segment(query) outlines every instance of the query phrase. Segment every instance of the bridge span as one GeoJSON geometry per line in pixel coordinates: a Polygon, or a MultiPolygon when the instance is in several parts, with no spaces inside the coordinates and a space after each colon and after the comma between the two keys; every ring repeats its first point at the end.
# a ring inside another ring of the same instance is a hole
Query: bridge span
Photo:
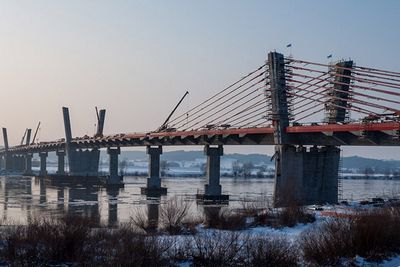
{"type": "MultiPolygon", "coordinates": [[[[154,133],[156,132],[142,133],[123,133],[98,137],[83,137],[72,139],[71,143],[77,148],[82,149],[94,148],[152,146],[180,146],[203,145],[275,145],[273,135],[274,131],[274,127],[262,127],[258,128],[229,129],[213,130],[183,131],[154,133]]],[[[399,134],[400,126],[400,122],[385,122],[383,123],[363,123],[338,125],[326,124],[307,126],[288,126],[285,131],[294,144],[306,146],[315,145],[329,145],[338,146],[342,145],[351,146],[400,146],[400,140],[399,134]]],[[[38,153],[42,151],[51,152],[65,149],[66,140],[61,140],[50,142],[42,142],[30,145],[21,145],[12,147],[8,149],[8,153],[38,153]]],[[[2,149],[0,154],[4,154],[6,150],[2,149]]]]}
{"type": "Polygon", "coordinates": [[[110,174],[107,181],[110,185],[121,183],[118,173],[118,157],[122,147],[146,146],[149,157],[149,175],[147,187],[142,192],[167,192],[161,187],[160,172],[160,156],[163,146],[178,146],[199,145],[203,146],[207,159],[207,181],[203,198],[213,200],[226,199],[219,182],[220,158],[223,154],[223,145],[275,145],[275,204],[286,205],[289,199],[306,204],[326,202],[333,203],[338,202],[338,177],[340,157],[340,146],[400,146],[400,73],[396,72],[356,66],[352,60],[325,64],[293,59],[271,51],[265,64],[250,73],[184,113],[168,119],[158,130],[142,133],[124,133],[109,135],[103,134],[105,110],[98,112],[97,132],[92,136],[73,138],[68,108],[63,108],[65,138],[49,142],[30,142],[28,135],[25,144],[10,147],[8,143],[7,128],[3,128],[4,148],[0,150],[1,166],[7,172],[19,171],[28,174],[32,173],[32,154],[38,153],[41,161],[40,176],[47,176],[46,159],[49,152],[56,152],[58,157],[58,175],[66,175],[65,164],[65,157],[67,157],[69,170],[68,174],[72,176],[98,176],[100,149],[105,148],[110,158],[110,174]]]}

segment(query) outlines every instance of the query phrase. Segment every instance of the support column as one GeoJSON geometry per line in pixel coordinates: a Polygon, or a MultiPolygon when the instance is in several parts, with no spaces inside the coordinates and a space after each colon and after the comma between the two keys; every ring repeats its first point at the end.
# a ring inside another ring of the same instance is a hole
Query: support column
{"type": "Polygon", "coordinates": [[[107,184],[112,184],[114,185],[121,184],[121,179],[119,175],[118,174],[118,156],[120,153],[120,148],[118,147],[116,148],[109,148],[108,147],[107,152],[109,155],[109,177],[107,181],[107,184]]]}
{"type": "Polygon", "coordinates": [[[223,154],[223,147],[221,146],[215,147],[211,147],[207,145],[204,149],[204,152],[207,157],[207,166],[206,164],[207,172],[207,183],[204,187],[204,195],[198,195],[197,198],[204,201],[204,203],[217,203],[224,202],[229,200],[229,195],[222,195],[221,185],[220,184],[220,158],[223,154]]]}
{"type": "Polygon", "coordinates": [[[56,153],[58,160],[58,168],[56,173],[59,175],[64,175],[65,173],[65,158],[66,152],[63,150],[57,150],[56,153]]]}
{"type": "Polygon", "coordinates": [[[148,168],[148,172],[149,178],[147,178],[147,186],[146,188],[142,188],[142,194],[165,194],[167,191],[167,189],[162,187],[161,188],[160,170],[160,156],[162,153],[162,148],[161,146],[155,147],[147,146],[146,151],[146,152],[149,156],[148,168]]]}
{"type": "Polygon", "coordinates": [[[152,147],[148,146],[146,151],[149,156],[149,160],[148,171],[149,177],[147,180],[147,187],[150,188],[160,188],[161,186],[160,171],[160,156],[162,153],[162,148],[161,146],[157,147],[152,147]]]}
{"type": "Polygon", "coordinates": [[[47,166],[46,162],[48,154],[47,152],[41,152],[39,153],[40,161],[40,169],[39,176],[46,176],[47,174],[47,166]]]}
{"type": "Polygon", "coordinates": [[[213,147],[206,146],[204,150],[205,155],[206,153],[207,159],[207,180],[208,184],[205,185],[205,195],[219,196],[221,195],[220,174],[220,158],[223,154],[223,146],[213,147]]]}
{"type": "Polygon", "coordinates": [[[25,165],[24,174],[27,175],[32,175],[32,154],[28,153],[25,156],[25,165]]]}

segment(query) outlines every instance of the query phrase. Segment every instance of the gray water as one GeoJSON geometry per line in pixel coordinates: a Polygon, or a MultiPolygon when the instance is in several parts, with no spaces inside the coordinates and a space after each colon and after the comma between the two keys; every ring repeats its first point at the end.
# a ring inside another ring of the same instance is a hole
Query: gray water
{"type": "MultiPolygon", "coordinates": [[[[124,177],[125,188],[115,189],[80,185],[76,186],[56,185],[50,185],[36,177],[4,176],[0,178],[0,220],[16,223],[26,223],[29,218],[50,215],[59,215],[67,212],[98,216],[102,222],[112,224],[118,222],[125,222],[138,211],[138,207],[146,207],[153,210],[155,205],[166,200],[169,196],[178,195],[192,202],[191,211],[195,213],[201,210],[201,206],[195,204],[195,194],[203,189],[205,180],[201,178],[166,178],[162,179],[163,186],[168,187],[168,195],[160,198],[148,198],[140,194],[140,187],[145,186],[146,178],[130,177],[124,177]]],[[[389,198],[399,195],[400,189],[400,180],[371,180],[362,179],[358,180],[341,180],[341,200],[357,201],[379,196],[389,198]]],[[[223,193],[230,195],[230,207],[239,207],[242,199],[255,199],[263,195],[272,196],[274,183],[273,179],[265,179],[252,178],[248,179],[238,178],[221,178],[223,193]]]]}

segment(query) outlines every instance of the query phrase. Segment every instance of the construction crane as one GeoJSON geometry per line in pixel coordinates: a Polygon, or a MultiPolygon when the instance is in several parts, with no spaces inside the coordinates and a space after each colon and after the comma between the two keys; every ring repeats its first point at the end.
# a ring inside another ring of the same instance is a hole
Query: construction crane
{"type": "Polygon", "coordinates": [[[182,102],[184,99],[189,93],[187,90],[185,93],[178,103],[169,115],[165,121],[156,131],[156,132],[160,132],[166,130],[168,131],[169,130],[168,128],[168,124],[169,120],[175,112],[176,110],[182,102]]]}

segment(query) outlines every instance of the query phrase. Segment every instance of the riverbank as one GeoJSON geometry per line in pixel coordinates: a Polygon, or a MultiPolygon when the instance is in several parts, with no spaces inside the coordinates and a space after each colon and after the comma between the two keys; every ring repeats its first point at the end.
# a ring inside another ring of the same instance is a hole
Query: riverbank
{"type": "Polygon", "coordinates": [[[400,205],[387,204],[383,207],[363,206],[358,204],[315,207],[299,207],[295,205],[281,209],[271,209],[265,201],[250,202],[235,210],[222,209],[208,217],[188,217],[186,202],[176,198],[172,198],[160,207],[160,223],[155,226],[139,214],[128,223],[119,224],[112,228],[100,224],[96,218],[68,215],[62,216],[56,219],[47,217],[33,218],[26,226],[4,224],[0,229],[0,257],[4,265],[91,266],[318,266],[322,265],[361,266],[392,266],[399,262],[400,242],[400,233],[397,228],[400,222],[400,205]]]}

